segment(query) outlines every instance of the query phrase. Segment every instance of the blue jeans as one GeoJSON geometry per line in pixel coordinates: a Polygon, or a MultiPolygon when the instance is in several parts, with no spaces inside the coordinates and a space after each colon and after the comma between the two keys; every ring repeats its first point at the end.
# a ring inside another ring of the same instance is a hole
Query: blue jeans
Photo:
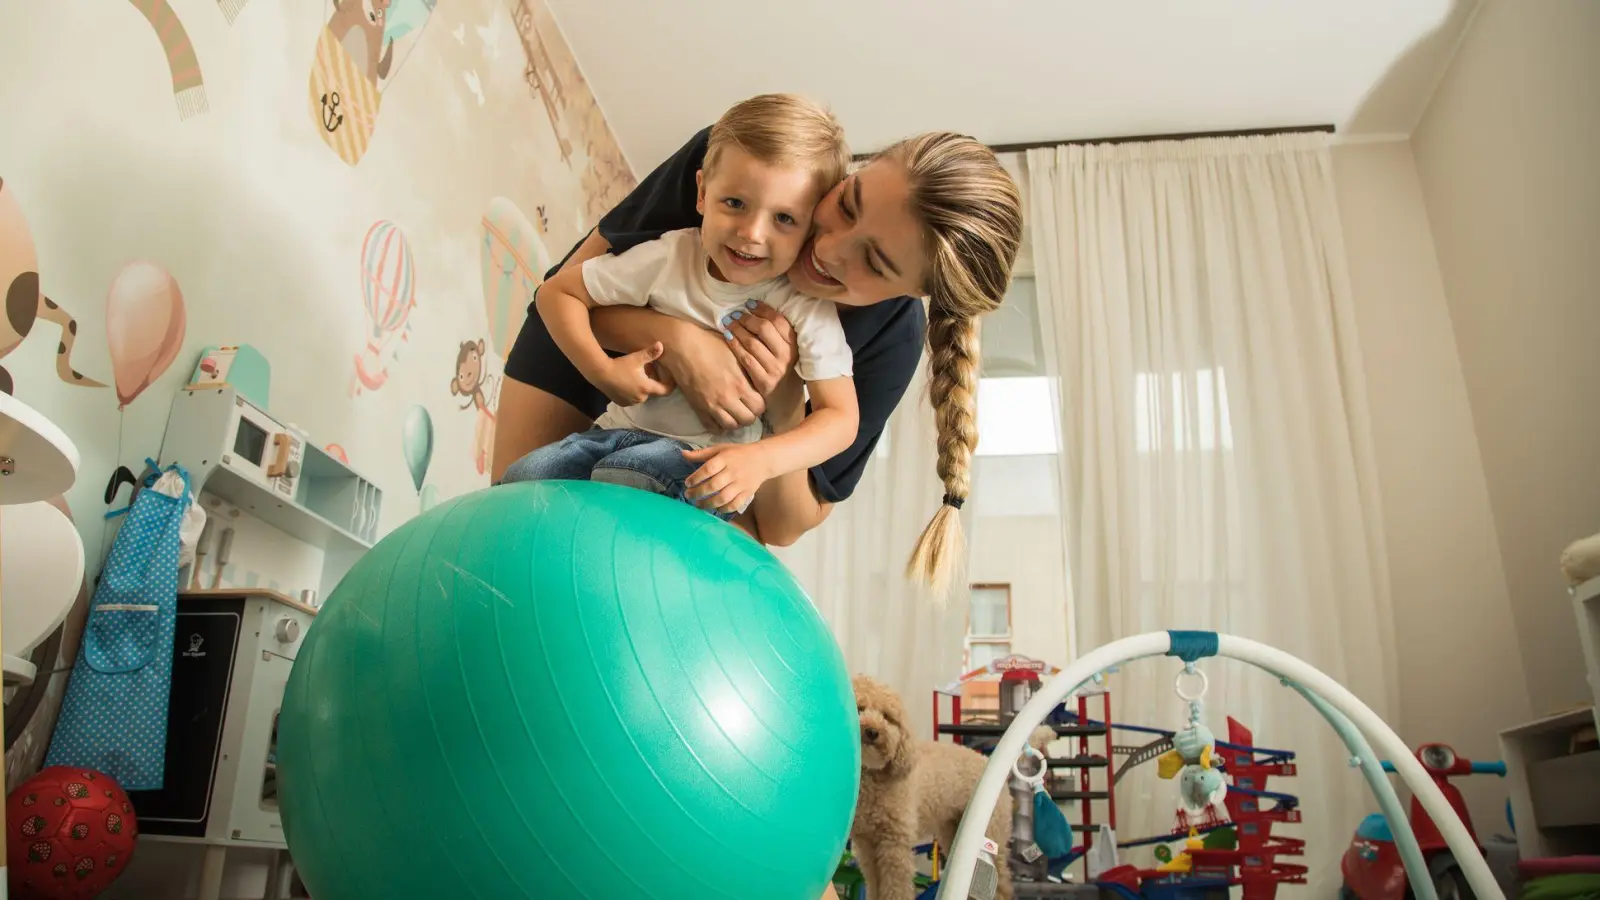
{"type": "MultiPolygon", "coordinates": [[[[508,467],[500,483],[545,480],[590,480],[633,487],[688,502],[684,495],[686,479],[701,465],[683,458],[683,451],[692,449],[689,444],[648,432],[626,429],[596,429],[573,434],[559,442],[533,451],[508,467]]],[[[726,521],[732,514],[713,513],[726,521]]]]}

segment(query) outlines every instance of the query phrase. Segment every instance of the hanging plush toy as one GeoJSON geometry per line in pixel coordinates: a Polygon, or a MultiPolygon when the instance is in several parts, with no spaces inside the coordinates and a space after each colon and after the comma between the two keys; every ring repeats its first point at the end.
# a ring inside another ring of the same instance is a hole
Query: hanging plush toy
{"type": "Polygon", "coordinates": [[[1211,828],[1228,820],[1223,802],[1227,790],[1212,732],[1201,723],[1202,709],[1201,701],[1207,685],[1205,676],[1189,663],[1179,677],[1175,687],[1178,695],[1188,703],[1190,714],[1188,724],[1173,735],[1174,749],[1158,759],[1158,775],[1165,779],[1178,778],[1179,804],[1175,815],[1174,832],[1183,832],[1198,828],[1211,828]],[[1200,691],[1192,696],[1184,693],[1181,682],[1185,674],[1200,677],[1200,691]]]}

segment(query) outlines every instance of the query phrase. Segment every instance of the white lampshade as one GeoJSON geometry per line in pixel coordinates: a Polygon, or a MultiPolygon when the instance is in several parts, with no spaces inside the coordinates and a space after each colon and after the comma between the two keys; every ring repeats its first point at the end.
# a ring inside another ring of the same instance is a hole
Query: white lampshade
{"type": "Polygon", "coordinates": [[[65,619],[83,584],[84,550],[78,531],[70,519],[48,502],[41,501],[7,507],[0,514],[0,611],[0,651],[23,659],[65,619]]]}

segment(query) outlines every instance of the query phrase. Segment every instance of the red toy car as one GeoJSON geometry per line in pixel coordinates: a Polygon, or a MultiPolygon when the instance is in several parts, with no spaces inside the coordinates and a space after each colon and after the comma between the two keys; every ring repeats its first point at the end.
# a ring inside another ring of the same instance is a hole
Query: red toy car
{"type": "MultiPolygon", "coordinates": [[[[1403,900],[1410,895],[1407,876],[1388,822],[1383,814],[1377,812],[1362,821],[1341,861],[1343,881],[1340,900],[1403,900]]],[[[1470,900],[1474,897],[1453,854],[1445,843],[1435,823],[1414,797],[1410,805],[1410,822],[1440,900],[1470,900]]],[[[1504,762],[1473,762],[1460,757],[1447,745],[1435,743],[1419,746],[1416,756],[1483,851],[1460,791],[1447,779],[1470,774],[1507,774],[1504,762]]],[[[1392,765],[1386,761],[1382,764],[1386,772],[1394,772],[1392,765]]]]}

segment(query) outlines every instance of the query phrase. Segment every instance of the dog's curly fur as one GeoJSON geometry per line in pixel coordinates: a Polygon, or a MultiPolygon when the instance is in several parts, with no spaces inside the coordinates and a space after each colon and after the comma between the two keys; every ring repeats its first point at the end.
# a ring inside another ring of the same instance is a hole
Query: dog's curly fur
{"type": "MultiPolygon", "coordinates": [[[[913,900],[915,869],[913,849],[920,838],[935,837],[943,851],[949,851],[961,819],[988,761],[982,754],[958,744],[914,739],[906,727],[906,716],[900,698],[887,686],[865,675],[853,679],[861,730],[862,772],[859,801],[851,834],[852,846],[872,900],[913,900]]],[[[999,878],[998,900],[1009,900],[1012,894],[1007,857],[1012,828],[1012,801],[1009,791],[1003,793],[986,833],[1001,848],[995,859],[999,878]]]]}

